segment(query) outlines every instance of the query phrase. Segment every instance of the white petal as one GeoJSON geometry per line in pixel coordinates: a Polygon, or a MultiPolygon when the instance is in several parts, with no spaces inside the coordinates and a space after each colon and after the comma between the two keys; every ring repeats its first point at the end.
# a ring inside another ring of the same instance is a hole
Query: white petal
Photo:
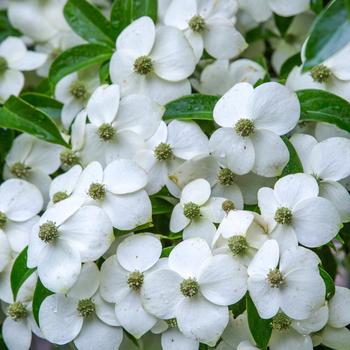
{"type": "Polygon", "coordinates": [[[185,36],[190,44],[192,48],[197,62],[199,61],[203,53],[204,48],[204,44],[202,36],[200,33],[197,33],[189,29],[188,29],[183,32],[185,36]]]}
{"type": "Polygon", "coordinates": [[[11,148],[6,157],[6,162],[9,167],[11,167],[15,162],[25,163],[26,160],[31,151],[33,146],[36,141],[36,139],[32,136],[28,134],[21,134],[15,138],[12,144],[11,148]]]}
{"type": "Polygon", "coordinates": [[[298,333],[293,329],[291,328],[286,331],[282,333],[277,332],[273,332],[269,343],[271,350],[292,350],[296,349],[301,350],[313,350],[313,343],[310,336],[303,336],[298,333]]]}
{"type": "Polygon", "coordinates": [[[199,345],[198,341],[195,340],[190,338],[185,337],[179,330],[173,328],[168,330],[161,335],[161,340],[162,348],[165,350],[176,350],[180,349],[189,350],[197,350],[199,345]]]}
{"type": "Polygon", "coordinates": [[[347,288],[336,286],[336,290],[335,294],[328,304],[329,308],[329,319],[328,324],[333,327],[339,328],[347,326],[350,322],[350,314],[349,310],[350,305],[349,300],[350,302],[350,290],[347,288]]]}
{"type": "Polygon", "coordinates": [[[183,239],[198,238],[204,239],[208,244],[210,246],[211,246],[214,238],[215,237],[216,229],[215,225],[207,219],[205,218],[198,218],[200,219],[192,220],[191,222],[183,231],[183,239]]]}
{"type": "Polygon", "coordinates": [[[303,320],[295,321],[292,323],[292,327],[299,333],[305,335],[320,331],[323,327],[324,328],[327,323],[329,314],[328,311],[328,307],[329,306],[325,305],[318,309],[317,310],[312,312],[311,316],[307,319],[303,320]]]}
{"type": "Polygon", "coordinates": [[[178,232],[182,230],[190,223],[190,219],[187,218],[183,213],[183,206],[179,203],[177,204],[176,204],[173,210],[170,220],[170,231],[173,232],[178,232]]]}
{"type": "Polygon", "coordinates": [[[235,209],[243,209],[244,201],[243,202],[243,197],[241,189],[235,184],[228,186],[218,184],[217,183],[212,190],[212,194],[213,196],[225,198],[232,201],[234,204],[235,209]]]}
{"type": "Polygon", "coordinates": [[[325,66],[329,68],[336,77],[337,78],[341,80],[346,80],[344,81],[350,80],[349,69],[350,69],[348,60],[345,58],[349,56],[350,50],[350,45],[348,44],[343,47],[343,48],[327,59],[324,63],[325,66]]]}
{"type": "Polygon", "coordinates": [[[71,100],[72,96],[70,92],[70,87],[74,82],[78,80],[78,76],[77,73],[73,73],[64,77],[56,84],[55,91],[55,98],[61,102],[65,104],[71,100]]]}
{"type": "Polygon", "coordinates": [[[292,3],[287,0],[268,0],[270,8],[271,6],[272,11],[278,14],[278,15],[286,17],[293,16],[308,10],[309,8],[309,0],[296,0],[292,2],[292,3]]]}
{"type": "Polygon", "coordinates": [[[66,129],[70,129],[69,128],[77,114],[82,110],[84,106],[82,102],[78,99],[74,98],[71,98],[68,102],[64,103],[64,105],[62,109],[61,116],[62,123],[65,128],[66,129]]]}
{"type": "Polygon", "coordinates": [[[203,179],[196,179],[185,186],[181,194],[180,204],[181,203],[183,205],[187,203],[192,202],[198,205],[202,205],[207,202],[210,196],[211,190],[210,184],[205,180],[203,179]]]}
{"type": "Polygon", "coordinates": [[[212,197],[201,207],[201,215],[202,217],[207,219],[214,223],[220,223],[226,214],[222,208],[222,205],[226,198],[212,197]]]}
{"type": "Polygon", "coordinates": [[[109,303],[105,301],[101,298],[100,293],[96,293],[93,298],[96,308],[96,314],[99,319],[108,325],[113,326],[120,326],[120,322],[117,320],[115,312],[115,305],[111,303],[109,303]]]}
{"type": "Polygon", "coordinates": [[[11,350],[28,350],[30,347],[32,336],[31,330],[29,324],[25,321],[15,321],[8,317],[7,317],[4,322],[2,326],[2,332],[3,338],[7,347],[11,350]]]}
{"type": "Polygon", "coordinates": [[[16,70],[8,69],[3,74],[0,79],[0,100],[2,103],[4,102],[12,95],[18,96],[22,89],[24,85],[25,79],[23,73],[16,70]]]}
{"type": "Polygon", "coordinates": [[[268,225],[268,231],[271,232],[275,227],[277,223],[274,219],[275,213],[276,211],[280,206],[275,196],[275,192],[272,189],[267,187],[264,187],[259,189],[258,194],[258,205],[261,211],[261,213],[268,225]]]}
{"type": "Polygon", "coordinates": [[[241,8],[247,12],[252,16],[255,21],[260,22],[264,22],[270,18],[272,14],[272,12],[268,4],[268,0],[263,0],[259,1],[253,0],[243,0],[245,1],[239,3],[241,8]]]}
{"type": "Polygon", "coordinates": [[[0,272],[2,272],[9,263],[11,259],[11,249],[8,242],[6,235],[4,234],[2,230],[0,230],[0,272]]]}
{"type": "Polygon", "coordinates": [[[46,54],[37,52],[27,51],[20,59],[11,61],[10,63],[10,67],[17,70],[24,71],[29,71],[34,70],[38,68],[44,64],[47,59],[48,56],[46,54]]]}
{"type": "Polygon", "coordinates": [[[346,328],[338,328],[326,327],[322,332],[322,344],[328,347],[330,347],[337,350],[349,350],[350,348],[349,346],[350,342],[350,331],[346,328]]]}
{"type": "Polygon", "coordinates": [[[75,193],[76,193],[83,196],[87,194],[89,188],[92,183],[100,183],[100,185],[103,181],[103,170],[101,164],[95,161],[95,162],[90,163],[82,172],[76,187],[75,189],[75,193]]]}
{"type": "Polygon", "coordinates": [[[8,37],[1,43],[0,48],[0,56],[6,59],[7,63],[11,66],[12,62],[16,62],[16,61],[21,59],[26,53],[27,51],[26,47],[24,43],[20,38],[14,37],[8,37]]]}
{"type": "Polygon", "coordinates": [[[239,210],[235,210],[229,212],[227,216],[224,217],[218,228],[218,233],[222,235],[225,238],[229,238],[235,235],[242,235],[244,236],[251,225],[254,219],[253,213],[247,211],[239,210]]]}
{"type": "Polygon", "coordinates": [[[174,26],[182,30],[188,28],[188,22],[193,16],[197,14],[197,5],[195,0],[180,0],[176,1],[172,1],[167,8],[164,19],[164,23],[167,25],[174,26]]]}
{"type": "Polygon", "coordinates": [[[86,124],[87,114],[86,110],[81,110],[83,111],[79,112],[74,121],[71,128],[71,141],[72,149],[73,151],[77,151],[81,149],[84,145],[84,140],[85,130],[86,124]]]}
{"type": "Polygon", "coordinates": [[[82,167],[79,165],[75,165],[65,173],[56,177],[52,182],[50,188],[50,197],[52,198],[56,193],[60,192],[64,192],[68,195],[70,195],[73,191],[74,190],[82,171],[82,167]]]}

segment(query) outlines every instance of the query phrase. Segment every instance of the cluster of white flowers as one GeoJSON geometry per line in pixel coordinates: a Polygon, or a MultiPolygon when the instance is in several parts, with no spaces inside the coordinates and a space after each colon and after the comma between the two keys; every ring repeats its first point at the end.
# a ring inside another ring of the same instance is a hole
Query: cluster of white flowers
{"type": "MultiPolygon", "coordinates": [[[[299,123],[302,109],[295,90],[306,89],[326,90],[350,101],[350,39],[331,56],[308,72],[302,71],[307,34],[315,17],[308,0],[158,0],[157,23],[149,16],[138,16],[117,35],[113,53],[106,67],[108,78],[104,80],[98,66],[67,73],[44,97],[62,105],[57,124],[62,138],[69,147],[44,141],[42,135],[16,132],[12,145],[3,159],[0,190],[0,349],[30,350],[33,335],[60,346],[70,343],[77,350],[192,350],[205,349],[228,350],[311,350],[321,345],[336,350],[350,350],[350,290],[334,283],[322,254],[325,250],[332,257],[342,250],[343,238],[339,232],[350,219],[350,134],[330,124],[310,122],[299,123]],[[170,117],[166,109],[176,100],[195,93],[207,94],[214,101],[210,119],[192,118],[193,113],[205,113],[179,100],[179,118],[170,117]],[[301,50],[301,59],[283,80],[269,79],[267,69],[278,77],[284,62],[301,50]],[[258,25],[271,34],[271,39],[251,42],[251,33],[258,25]],[[288,17],[291,22],[285,34],[280,36],[274,20],[288,17]],[[269,49],[269,68],[255,59],[269,49]],[[287,172],[294,158],[299,170],[287,172]]],[[[53,61],[68,49],[87,43],[67,24],[66,0],[12,0],[3,5],[13,32],[0,43],[0,101],[5,106],[9,97],[34,88],[39,78],[46,79],[53,61]]],[[[108,17],[113,2],[90,0],[89,11],[96,7],[108,17]]],[[[42,93],[43,84],[33,95],[42,93]]]]}

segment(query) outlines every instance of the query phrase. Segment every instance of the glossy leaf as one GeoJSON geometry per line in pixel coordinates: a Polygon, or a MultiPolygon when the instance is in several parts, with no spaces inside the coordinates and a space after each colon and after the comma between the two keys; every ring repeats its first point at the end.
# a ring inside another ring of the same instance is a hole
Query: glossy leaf
{"type": "Polygon", "coordinates": [[[167,200],[160,197],[154,196],[155,197],[151,197],[152,209],[152,215],[156,215],[165,214],[171,213],[173,209],[173,205],[168,201],[167,200]]]}
{"type": "Polygon", "coordinates": [[[21,34],[19,31],[12,27],[11,23],[9,21],[7,16],[7,12],[5,10],[1,10],[0,13],[0,42],[1,42],[6,38],[9,36],[20,36],[21,34]]]}
{"type": "Polygon", "coordinates": [[[39,278],[38,278],[36,286],[33,297],[32,308],[34,318],[39,327],[40,326],[39,319],[39,313],[40,307],[42,303],[46,298],[54,293],[49,290],[43,286],[43,285],[39,278]]]}
{"type": "Polygon", "coordinates": [[[324,281],[326,288],[326,300],[329,300],[334,296],[335,292],[335,284],[332,278],[325,269],[320,266],[319,268],[320,274],[322,278],[324,281]]]}
{"type": "Polygon", "coordinates": [[[274,19],[276,26],[278,29],[281,35],[281,36],[285,36],[292,22],[294,17],[285,17],[274,14],[274,19]]]}
{"type": "Polygon", "coordinates": [[[241,300],[234,304],[229,306],[229,309],[232,313],[234,317],[235,318],[236,318],[243,313],[246,309],[246,297],[244,296],[241,300]]]}
{"type": "Polygon", "coordinates": [[[48,115],[30,105],[30,104],[21,99],[14,96],[11,96],[0,110],[0,127],[8,128],[17,130],[28,133],[43,140],[48,142],[62,145],[66,147],[69,147],[62,137],[57,127],[48,115]]]}
{"type": "Polygon", "coordinates": [[[100,64],[104,62],[110,58],[112,54],[112,49],[100,45],[94,44],[86,44],[80,45],[67,50],[57,57],[53,63],[50,69],[49,74],[49,78],[50,82],[54,85],[61,79],[69,74],[94,65],[100,64]]]}
{"type": "Polygon", "coordinates": [[[302,64],[301,57],[300,53],[297,53],[286,60],[283,64],[280,70],[280,78],[285,79],[287,78],[289,74],[295,66],[299,66],[302,64]]]}
{"type": "Polygon", "coordinates": [[[281,177],[291,174],[299,173],[303,173],[304,172],[302,164],[296,151],[294,147],[287,137],[282,137],[282,138],[288,149],[290,157],[289,161],[285,167],[282,172],[281,177]]]}
{"type": "Polygon", "coordinates": [[[350,132],[350,103],[338,96],[322,90],[315,90],[311,89],[309,90],[304,90],[296,91],[301,105],[301,114],[300,121],[316,121],[330,123],[335,125],[340,128],[350,132]]]}

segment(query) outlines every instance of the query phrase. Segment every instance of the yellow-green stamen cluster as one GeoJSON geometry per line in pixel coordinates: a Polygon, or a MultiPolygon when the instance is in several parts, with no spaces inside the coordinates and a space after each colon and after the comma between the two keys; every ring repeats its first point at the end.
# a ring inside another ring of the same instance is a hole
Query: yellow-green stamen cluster
{"type": "Polygon", "coordinates": [[[275,330],[280,331],[288,330],[292,323],[292,320],[282,312],[280,312],[275,316],[274,316],[271,323],[271,327],[275,330]]]}
{"type": "Polygon", "coordinates": [[[88,93],[85,84],[81,82],[77,81],[70,86],[70,93],[77,99],[79,99],[84,100],[88,98],[88,93]]]}
{"type": "Polygon", "coordinates": [[[239,135],[242,137],[247,137],[253,134],[255,130],[255,127],[253,121],[249,119],[243,118],[238,120],[234,127],[234,129],[238,135],[239,135]]]}
{"type": "Polygon", "coordinates": [[[63,166],[67,167],[71,167],[77,164],[79,164],[79,158],[76,153],[70,150],[65,150],[60,153],[60,159],[63,166]]]}
{"type": "Polygon", "coordinates": [[[116,130],[111,124],[105,123],[98,128],[97,133],[100,139],[105,142],[111,141],[115,137],[116,133],[116,130]]]}
{"type": "Polygon", "coordinates": [[[249,246],[245,237],[241,235],[236,235],[238,236],[233,236],[229,238],[228,242],[228,246],[231,252],[234,256],[240,255],[244,255],[249,247],[249,246]]]}
{"type": "Polygon", "coordinates": [[[9,306],[7,312],[10,318],[11,317],[14,321],[18,321],[23,320],[28,317],[28,312],[25,305],[23,303],[19,302],[15,302],[9,306]]]}
{"type": "Polygon", "coordinates": [[[321,83],[326,82],[329,80],[332,75],[332,73],[330,69],[324,65],[320,64],[322,65],[315,66],[311,71],[311,75],[314,81],[321,83]]]}
{"type": "Polygon", "coordinates": [[[235,209],[235,207],[234,203],[230,200],[225,200],[222,204],[222,208],[227,214],[230,211],[235,209]]]}
{"type": "Polygon", "coordinates": [[[150,57],[146,56],[139,56],[134,62],[134,71],[139,74],[142,75],[147,75],[153,71],[153,65],[152,60],[150,57]]]}
{"type": "Polygon", "coordinates": [[[97,200],[103,200],[106,194],[106,190],[104,185],[99,183],[92,183],[89,188],[88,193],[88,194],[92,199],[97,200]]]}
{"type": "Polygon", "coordinates": [[[173,328],[177,327],[177,322],[176,318],[174,318],[166,320],[167,326],[168,324],[169,328],[173,328]]]}
{"type": "Polygon", "coordinates": [[[80,316],[84,318],[87,318],[95,314],[96,310],[96,306],[94,302],[90,299],[81,299],[78,303],[77,310],[80,316]]]}
{"type": "Polygon", "coordinates": [[[58,228],[57,227],[54,221],[47,221],[47,222],[39,226],[39,233],[38,235],[41,240],[46,243],[51,243],[55,241],[59,236],[58,228]]]}
{"type": "Polygon", "coordinates": [[[53,195],[52,200],[52,202],[55,204],[59,202],[68,198],[70,196],[65,192],[57,192],[53,195]]]}
{"type": "Polygon", "coordinates": [[[187,202],[189,203],[185,203],[183,207],[183,212],[184,216],[191,220],[196,218],[200,216],[200,206],[192,202],[187,202]]]}
{"type": "Polygon", "coordinates": [[[172,148],[169,144],[164,143],[160,143],[154,150],[154,155],[156,159],[160,161],[167,160],[171,159],[173,157],[173,153],[172,148]]]}
{"type": "Polygon", "coordinates": [[[284,279],[282,274],[280,270],[277,268],[273,269],[271,269],[268,274],[267,279],[269,283],[272,288],[278,288],[284,283],[284,279]]]}
{"type": "Polygon", "coordinates": [[[7,220],[7,218],[6,214],[0,211],[0,229],[2,229],[6,226],[7,220]]]}
{"type": "Polygon", "coordinates": [[[217,176],[218,182],[220,184],[224,186],[229,186],[234,184],[235,182],[235,175],[231,170],[227,168],[222,168],[224,169],[220,169],[217,176]]]}
{"type": "Polygon", "coordinates": [[[198,15],[196,15],[192,17],[188,23],[190,29],[195,32],[198,33],[199,33],[203,32],[206,28],[206,24],[204,18],[198,15]]]}
{"type": "Polygon", "coordinates": [[[286,207],[281,207],[276,210],[274,218],[275,220],[278,224],[289,225],[292,223],[293,215],[290,209],[286,207]]]}
{"type": "Polygon", "coordinates": [[[24,164],[20,162],[15,162],[10,168],[10,172],[15,176],[22,179],[26,178],[30,169],[30,167],[29,167],[24,164]]]}
{"type": "Polygon", "coordinates": [[[134,271],[129,274],[127,282],[129,286],[129,288],[135,291],[139,291],[141,288],[143,284],[144,280],[144,276],[142,272],[138,271],[134,271]]]}
{"type": "Polygon", "coordinates": [[[199,285],[196,279],[192,278],[188,278],[184,280],[183,280],[180,286],[180,289],[182,293],[185,297],[193,297],[197,295],[199,291],[199,285]]]}

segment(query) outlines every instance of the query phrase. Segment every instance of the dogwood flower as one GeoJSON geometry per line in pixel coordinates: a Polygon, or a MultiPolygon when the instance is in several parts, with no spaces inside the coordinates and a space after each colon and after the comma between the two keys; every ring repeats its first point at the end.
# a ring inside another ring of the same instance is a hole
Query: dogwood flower
{"type": "Polygon", "coordinates": [[[301,174],[293,174],[284,177],[276,182],[274,189],[268,188],[261,188],[258,193],[258,203],[261,210],[261,214],[268,224],[268,229],[271,236],[278,241],[282,249],[286,249],[297,245],[298,242],[307,247],[316,247],[327,243],[337,235],[341,225],[341,220],[337,211],[333,204],[329,200],[317,196],[319,192],[317,181],[311,175],[301,174]]]}
{"type": "MultiPolygon", "coordinates": [[[[39,219],[37,215],[41,210],[43,206],[43,199],[39,190],[33,185],[24,180],[16,179],[11,179],[2,183],[0,187],[0,226],[2,241],[6,240],[11,248],[14,252],[20,252],[28,244],[30,232],[34,224],[38,222],[39,219]]],[[[8,261],[9,256],[7,247],[5,242],[2,248],[3,252],[4,256],[3,255],[4,262],[8,261]]]]}
{"type": "Polygon", "coordinates": [[[80,274],[82,262],[88,262],[97,260],[106,252],[114,239],[113,231],[111,223],[108,217],[101,208],[94,206],[87,206],[81,207],[81,198],[74,196],[58,203],[53,206],[48,208],[34,227],[31,233],[28,249],[28,258],[27,263],[28,267],[37,267],[38,274],[44,286],[50,290],[57,293],[65,293],[73,286],[80,274]]]}
{"type": "Polygon", "coordinates": [[[143,141],[152,136],[158,127],[164,110],[164,108],[154,102],[146,96],[140,95],[130,95],[125,97],[119,101],[119,89],[118,85],[114,84],[109,86],[105,85],[101,86],[94,91],[87,105],[87,113],[91,124],[86,125],[84,146],[81,152],[82,161],[86,164],[97,159],[104,165],[120,157],[125,158],[133,157],[137,151],[143,147],[143,141]]]}
{"type": "Polygon", "coordinates": [[[260,316],[266,319],[274,317],[280,310],[287,316],[296,320],[300,320],[308,318],[314,310],[321,307],[324,302],[325,296],[325,285],[319,273],[318,266],[320,262],[316,254],[305,248],[301,247],[297,247],[282,251],[280,251],[277,241],[273,240],[267,240],[257,253],[248,268],[248,290],[260,316]]]}
{"type": "Polygon", "coordinates": [[[164,26],[156,28],[150,17],[141,17],[133,22],[121,32],[116,41],[116,52],[113,54],[110,65],[110,75],[113,83],[119,84],[122,96],[138,93],[145,94],[160,104],[164,104],[179,97],[190,94],[191,90],[189,81],[187,79],[194,71],[196,63],[196,59],[192,49],[182,32],[177,28],[170,26],[164,26]]]}
{"type": "Polygon", "coordinates": [[[158,269],[145,277],[143,288],[141,292],[143,305],[151,313],[161,319],[169,319],[176,318],[179,329],[184,335],[212,346],[216,343],[228,323],[229,315],[227,306],[240,300],[246,292],[246,269],[227,255],[221,254],[213,256],[207,243],[202,238],[192,238],[178,244],[169,255],[168,268],[158,269]]]}
{"type": "Polygon", "coordinates": [[[24,86],[24,76],[22,71],[29,71],[34,70],[43,64],[47,58],[46,54],[28,51],[21,39],[14,37],[7,37],[0,45],[0,102],[4,102],[11,95],[18,95],[24,86]]]}
{"type": "Polygon", "coordinates": [[[224,216],[225,212],[223,206],[224,198],[216,197],[211,197],[211,188],[209,183],[203,179],[196,179],[184,187],[181,194],[180,203],[176,204],[173,210],[170,221],[170,230],[173,232],[179,232],[183,229],[183,238],[186,239],[194,237],[200,237],[206,240],[210,245],[215,234],[216,230],[214,223],[219,223],[224,216]]]}
{"type": "Polygon", "coordinates": [[[215,122],[222,126],[212,134],[209,144],[211,152],[221,164],[239,175],[245,174],[252,170],[259,175],[270,177],[279,175],[289,160],[289,153],[286,146],[279,136],[286,133],[294,128],[299,118],[300,106],[295,94],[284,86],[274,82],[259,85],[255,90],[249,83],[240,83],[231,88],[217,103],[213,111],[215,122]]]}
{"type": "Polygon", "coordinates": [[[186,37],[190,43],[198,61],[202,55],[204,49],[212,56],[219,59],[229,59],[237,56],[248,46],[243,37],[235,28],[233,18],[237,9],[237,4],[236,0],[221,0],[214,2],[205,2],[194,0],[181,1],[177,0],[173,0],[169,5],[164,17],[164,24],[176,27],[183,31],[186,37]]]}
{"type": "Polygon", "coordinates": [[[73,341],[79,350],[98,349],[102,349],[111,350],[118,349],[122,341],[123,333],[113,311],[113,306],[103,301],[98,292],[100,273],[95,263],[87,263],[83,265],[79,278],[66,295],[58,294],[54,294],[47,297],[41,305],[39,313],[39,318],[42,331],[46,338],[50,341],[56,344],[62,345],[73,341]]]}
{"type": "Polygon", "coordinates": [[[123,328],[137,338],[139,338],[152,328],[156,324],[157,319],[144,309],[144,305],[141,299],[141,294],[144,287],[144,282],[150,272],[156,268],[156,264],[161,254],[162,247],[160,241],[151,234],[139,234],[127,237],[118,245],[116,254],[107,259],[103,264],[101,270],[101,296],[107,301],[111,303],[116,303],[115,310],[116,315],[123,328]]]}
{"type": "Polygon", "coordinates": [[[0,229],[0,273],[3,271],[10,262],[11,260],[11,248],[8,241],[7,237],[4,232],[0,229]]]}

